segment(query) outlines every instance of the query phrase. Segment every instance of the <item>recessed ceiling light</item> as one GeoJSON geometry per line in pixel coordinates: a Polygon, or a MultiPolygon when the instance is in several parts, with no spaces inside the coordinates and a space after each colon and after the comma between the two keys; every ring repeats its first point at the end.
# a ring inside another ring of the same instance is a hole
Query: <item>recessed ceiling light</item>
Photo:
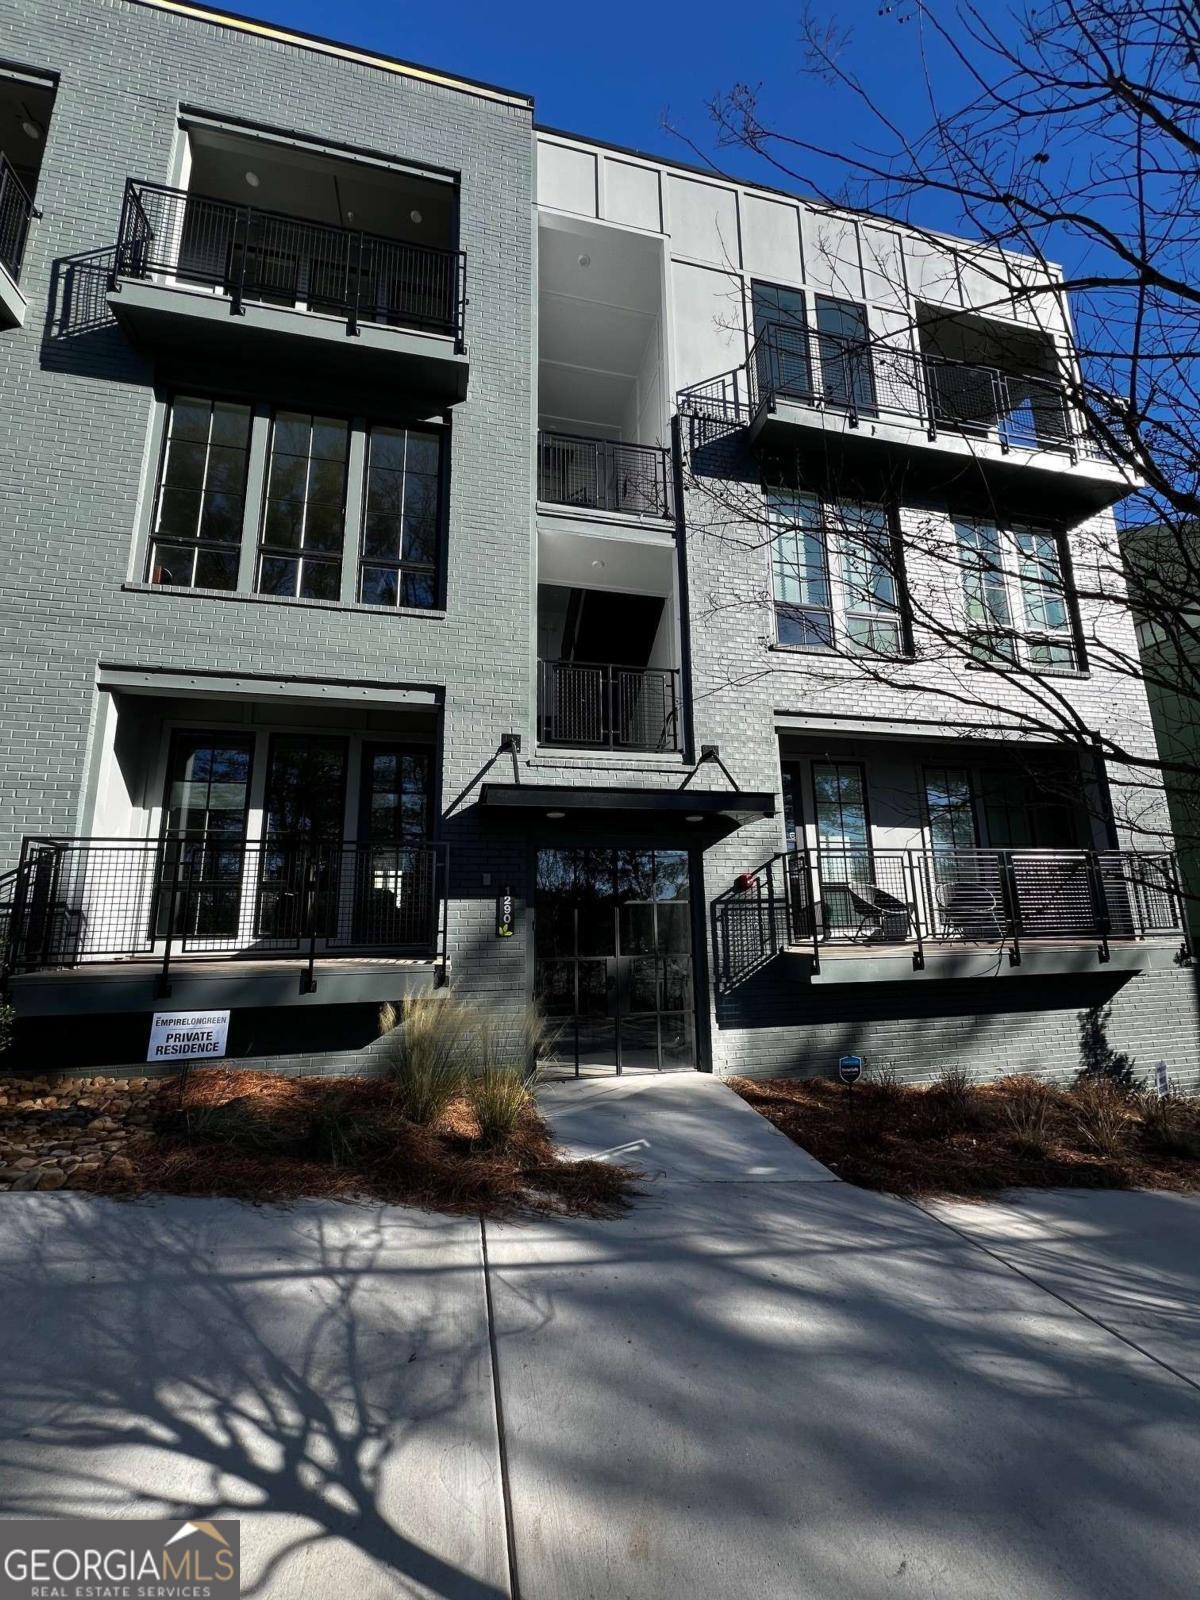
{"type": "Polygon", "coordinates": [[[578,263],[581,268],[586,268],[590,266],[591,262],[591,256],[585,253],[580,255],[578,258],[578,263]]]}
{"type": "Polygon", "coordinates": [[[548,819],[559,820],[565,817],[565,812],[561,810],[548,810],[545,814],[548,819]]]}
{"type": "Polygon", "coordinates": [[[34,140],[39,140],[42,136],[42,128],[31,118],[27,117],[22,120],[21,127],[26,136],[34,140]]]}
{"type": "Polygon", "coordinates": [[[415,208],[410,211],[410,219],[413,223],[418,225],[422,223],[423,219],[423,213],[418,209],[415,208]]]}
{"type": "Polygon", "coordinates": [[[245,183],[254,190],[260,186],[260,179],[257,173],[253,170],[247,169],[244,174],[245,183]]]}
{"type": "Polygon", "coordinates": [[[702,822],[704,818],[703,814],[694,813],[692,814],[687,814],[685,820],[690,823],[695,823],[702,822]]]}

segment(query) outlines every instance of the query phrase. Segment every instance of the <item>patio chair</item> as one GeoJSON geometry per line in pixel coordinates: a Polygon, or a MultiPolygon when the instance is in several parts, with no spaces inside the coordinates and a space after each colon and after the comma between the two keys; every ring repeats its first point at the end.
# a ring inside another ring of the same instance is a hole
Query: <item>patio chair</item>
{"type": "Polygon", "coordinates": [[[970,880],[955,880],[939,885],[936,890],[936,898],[944,924],[964,940],[970,942],[998,942],[1004,939],[1005,929],[995,892],[985,884],[970,880]]]}

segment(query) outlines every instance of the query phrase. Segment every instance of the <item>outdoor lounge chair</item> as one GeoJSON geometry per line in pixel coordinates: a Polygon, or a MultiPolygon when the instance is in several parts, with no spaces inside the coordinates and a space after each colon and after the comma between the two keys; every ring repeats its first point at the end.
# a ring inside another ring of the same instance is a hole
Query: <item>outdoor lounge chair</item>
{"type": "Polygon", "coordinates": [[[996,894],[988,885],[972,880],[956,880],[937,886],[936,897],[944,925],[943,936],[957,936],[969,942],[999,942],[1004,938],[1005,930],[996,894]]]}

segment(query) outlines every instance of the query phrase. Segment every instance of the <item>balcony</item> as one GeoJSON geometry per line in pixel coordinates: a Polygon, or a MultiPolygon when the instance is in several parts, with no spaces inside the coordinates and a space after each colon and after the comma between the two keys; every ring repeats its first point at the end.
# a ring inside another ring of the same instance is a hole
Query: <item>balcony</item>
{"type": "Polygon", "coordinates": [[[464,345],[465,257],[462,251],[439,248],[185,190],[130,179],[127,183],[115,255],[110,306],[135,341],[153,349],[272,363],[293,369],[403,386],[435,403],[452,403],[465,397],[469,369],[464,345]]]}
{"type": "Polygon", "coordinates": [[[0,269],[0,327],[23,326],[26,302],[18,287],[30,223],[39,214],[29,193],[6,157],[0,153],[0,269]]]}
{"type": "Polygon", "coordinates": [[[538,737],[540,744],[634,752],[675,752],[682,749],[679,707],[679,671],[671,668],[632,667],[563,660],[540,660],[538,664],[538,737]]]}
{"type": "Polygon", "coordinates": [[[1047,491],[1077,502],[1082,515],[1111,503],[1128,491],[1128,482],[1086,433],[1061,383],[1048,376],[956,360],[923,350],[843,337],[793,323],[771,322],[760,329],[744,366],[680,392],[679,412],[702,422],[746,427],[750,443],[768,453],[808,449],[828,460],[832,452],[868,480],[891,481],[901,465],[912,488],[948,486],[956,473],[978,469],[1012,501],[1026,491],[1035,509],[1047,491]]]}
{"type": "Polygon", "coordinates": [[[238,1003],[277,1003],[288,991],[304,995],[329,987],[328,1000],[388,998],[371,987],[397,983],[396,963],[433,960],[444,947],[445,856],[442,846],[281,839],[261,841],[187,836],[154,841],[86,838],[25,838],[18,867],[0,880],[0,928],[5,934],[6,973],[19,989],[18,1012],[30,1009],[27,979],[55,977],[91,980],[91,989],[110,998],[90,1009],[124,1009],[111,1003],[114,994],[137,1002],[183,991],[212,999],[212,980],[258,979],[260,997],[243,996],[238,1003]],[[335,980],[340,968],[349,972],[362,969],[349,989],[335,980]]]}
{"type": "Polygon", "coordinates": [[[931,970],[942,976],[998,975],[1005,971],[1094,970],[1099,964],[1131,969],[1169,964],[1187,953],[1187,930],[1176,857],[1166,852],[1067,850],[883,850],[822,847],[795,851],[784,857],[780,885],[787,944],[806,953],[813,974],[836,982],[931,970]],[[911,957],[889,972],[888,957],[911,957]]]}
{"type": "Polygon", "coordinates": [[[671,452],[663,448],[542,430],[538,437],[538,501],[574,509],[665,520],[673,515],[671,452]]]}

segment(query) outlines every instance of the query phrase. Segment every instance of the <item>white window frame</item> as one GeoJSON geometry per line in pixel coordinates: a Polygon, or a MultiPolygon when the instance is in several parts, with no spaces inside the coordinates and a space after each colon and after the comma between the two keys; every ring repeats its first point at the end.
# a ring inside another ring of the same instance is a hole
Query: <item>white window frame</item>
{"type": "Polygon", "coordinates": [[[777,646],[790,650],[846,653],[884,659],[903,657],[906,652],[901,601],[901,579],[893,556],[894,539],[886,507],[872,502],[826,502],[810,491],[766,491],[767,520],[773,530],[770,541],[771,588],[777,646]],[[848,572],[848,558],[856,549],[870,549],[873,540],[888,553],[887,576],[892,592],[891,600],[862,603],[862,591],[848,572]],[[828,605],[790,597],[785,590],[790,583],[801,586],[799,546],[806,536],[817,538],[823,562],[828,605]],[[827,636],[804,643],[781,638],[781,616],[790,613],[826,617],[827,636]],[[855,624],[889,631],[895,640],[887,648],[855,636],[855,624]],[[790,562],[784,550],[789,543],[796,551],[790,562]]]}

